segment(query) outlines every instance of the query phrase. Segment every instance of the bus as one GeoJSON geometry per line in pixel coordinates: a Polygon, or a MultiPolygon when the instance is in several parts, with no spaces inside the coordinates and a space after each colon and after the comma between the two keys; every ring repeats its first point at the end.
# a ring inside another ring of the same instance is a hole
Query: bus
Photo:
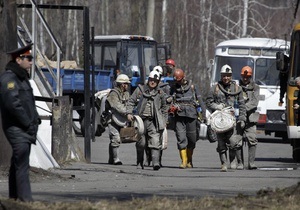
{"type": "Polygon", "coordinates": [[[300,23],[297,23],[293,29],[291,37],[291,45],[289,55],[289,59],[285,59],[285,55],[281,52],[278,53],[278,70],[283,71],[286,65],[288,69],[287,85],[286,94],[286,124],[288,139],[291,144],[293,151],[292,156],[295,161],[300,162],[300,123],[298,120],[299,110],[294,110],[293,107],[294,103],[297,98],[298,94],[298,89],[295,82],[295,78],[300,76],[300,23]]]}
{"type": "Polygon", "coordinates": [[[233,70],[232,78],[238,83],[240,77],[240,73],[243,66],[250,66],[253,70],[253,79],[260,87],[260,97],[257,111],[260,113],[259,120],[257,126],[259,130],[263,130],[266,135],[271,135],[273,132],[275,137],[287,138],[286,129],[284,118],[284,112],[285,108],[283,106],[279,106],[279,101],[280,87],[279,74],[276,67],[276,53],[279,51],[285,53],[287,53],[289,49],[289,42],[280,39],[258,38],[241,38],[224,41],[218,44],[215,49],[215,55],[212,66],[211,86],[220,80],[220,71],[222,66],[226,64],[230,65],[233,70]]]}

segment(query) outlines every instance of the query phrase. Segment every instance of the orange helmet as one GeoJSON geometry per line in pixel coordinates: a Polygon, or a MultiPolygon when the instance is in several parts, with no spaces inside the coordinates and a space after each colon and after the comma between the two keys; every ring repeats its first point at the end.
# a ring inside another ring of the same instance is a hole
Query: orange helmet
{"type": "Polygon", "coordinates": [[[170,64],[168,65],[173,65],[174,68],[175,66],[175,61],[173,59],[169,59],[167,60],[166,60],[165,64],[167,65],[170,64]]]}
{"type": "Polygon", "coordinates": [[[252,68],[249,66],[244,66],[241,71],[241,76],[251,77],[252,75],[252,68]]]}
{"type": "Polygon", "coordinates": [[[184,76],[184,71],[181,69],[176,69],[173,74],[174,80],[176,81],[180,81],[184,78],[185,74],[184,76]]]}

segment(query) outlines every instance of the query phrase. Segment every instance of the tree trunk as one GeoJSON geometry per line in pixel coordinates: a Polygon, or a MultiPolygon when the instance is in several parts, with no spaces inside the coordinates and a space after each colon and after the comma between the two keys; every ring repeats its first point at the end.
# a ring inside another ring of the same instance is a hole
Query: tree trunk
{"type": "Polygon", "coordinates": [[[153,37],[153,30],[154,16],[155,4],[154,0],[148,0],[147,17],[147,26],[146,35],[149,36],[153,37]]]}
{"type": "MultiPolygon", "coordinates": [[[[0,0],[0,32],[2,40],[0,43],[0,74],[4,71],[6,65],[10,58],[3,52],[6,52],[17,48],[17,31],[16,33],[17,26],[16,22],[17,18],[16,9],[16,0],[0,0]]],[[[10,162],[11,153],[11,149],[9,144],[4,135],[2,128],[2,122],[0,122],[0,159],[0,166],[8,166],[10,162]]]]}

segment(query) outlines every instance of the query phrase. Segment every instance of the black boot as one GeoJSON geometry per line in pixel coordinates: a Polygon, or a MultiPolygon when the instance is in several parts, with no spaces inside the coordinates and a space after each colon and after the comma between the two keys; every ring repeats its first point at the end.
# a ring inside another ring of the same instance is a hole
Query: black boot
{"type": "Polygon", "coordinates": [[[113,164],[114,163],[113,158],[113,153],[111,144],[109,144],[109,157],[108,164],[113,164]]]}
{"type": "Polygon", "coordinates": [[[162,166],[163,168],[162,163],[162,158],[163,150],[160,150],[159,164],[161,168],[162,166]]]}
{"type": "Polygon", "coordinates": [[[151,154],[151,149],[148,147],[145,148],[146,158],[148,166],[152,165],[151,164],[152,159],[151,154]]]}
{"type": "Polygon", "coordinates": [[[143,170],[144,168],[144,149],[140,148],[136,148],[137,156],[137,166],[138,166],[140,165],[143,170]]]}
{"type": "Polygon", "coordinates": [[[159,170],[160,168],[160,163],[159,165],[160,161],[159,163],[160,155],[160,150],[156,149],[151,149],[152,162],[153,166],[153,170],[159,170]]]}

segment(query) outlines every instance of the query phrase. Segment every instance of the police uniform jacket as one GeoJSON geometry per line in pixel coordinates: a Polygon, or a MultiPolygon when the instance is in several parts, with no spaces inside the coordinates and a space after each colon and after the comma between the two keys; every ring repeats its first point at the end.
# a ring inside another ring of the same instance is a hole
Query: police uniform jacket
{"type": "Polygon", "coordinates": [[[7,64],[5,72],[1,75],[0,80],[0,101],[2,120],[2,124],[4,132],[8,131],[13,132],[17,135],[25,138],[14,138],[19,140],[16,142],[9,142],[12,143],[17,143],[22,142],[35,143],[38,126],[40,121],[37,110],[36,110],[34,97],[32,89],[28,79],[28,74],[26,70],[22,68],[16,63],[11,61],[7,64]]]}
{"type": "Polygon", "coordinates": [[[139,116],[143,118],[143,113],[148,102],[148,100],[152,101],[153,106],[152,111],[152,116],[157,130],[161,130],[165,129],[168,115],[167,113],[168,107],[166,103],[165,97],[165,93],[158,87],[150,92],[148,85],[139,85],[135,90],[129,99],[127,106],[127,111],[128,115],[133,113],[133,110],[136,106],[137,113],[139,116]]]}

